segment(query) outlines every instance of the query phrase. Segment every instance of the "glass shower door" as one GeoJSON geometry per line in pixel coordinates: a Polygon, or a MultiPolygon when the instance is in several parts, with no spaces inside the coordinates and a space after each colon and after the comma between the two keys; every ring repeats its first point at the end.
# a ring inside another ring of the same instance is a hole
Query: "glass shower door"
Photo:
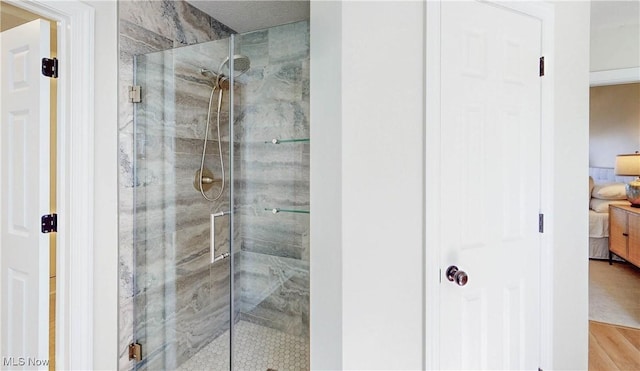
{"type": "Polygon", "coordinates": [[[220,259],[212,264],[210,243],[215,241],[215,255],[219,256],[229,252],[229,214],[218,217],[212,222],[212,214],[229,211],[229,178],[225,175],[223,191],[222,173],[229,170],[229,138],[228,134],[229,90],[224,91],[220,104],[220,151],[217,130],[218,90],[211,94],[216,79],[210,74],[229,54],[229,39],[216,41],[137,56],[135,63],[135,82],[141,89],[141,102],[135,105],[134,123],[135,129],[134,143],[135,161],[132,165],[135,178],[134,205],[135,225],[134,260],[134,341],[142,345],[142,359],[135,364],[137,369],[172,369],[190,367],[221,370],[230,368],[230,272],[229,259],[220,259]],[[208,201],[202,196],[196,174],[200,169],[208,115],[209,127],[204,167],[205,181],[203,187],[207,196],[212,199],[221,193],[216,201],[208,201]],[[206,114],[211,101],[211,115],[206,114]],[[207,355],[195,360],[196,354],[207,355]]]}

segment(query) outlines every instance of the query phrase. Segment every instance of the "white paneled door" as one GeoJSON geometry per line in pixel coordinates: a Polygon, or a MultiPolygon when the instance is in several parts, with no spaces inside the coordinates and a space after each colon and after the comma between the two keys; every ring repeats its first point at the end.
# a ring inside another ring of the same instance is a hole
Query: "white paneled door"
{"type": "Polygon", "coordinates": [[[538,73],[541,54],[541,20],[491,3],[466,1],[462,2],[442,2],[441,11],[441,212],[440,355],[440,368],[448,369],[537,369],[539,365],[540,313],[540,238],[538,220],[540,204],[540,160],[541,78],[538,73]],[[460,272],[452,275],[453,282],[449,281],[446,270],[454,265],[460,272]]]}
{"type": "Polygon", "coordinates": [[[50,80],[41,74],[41,59],[50,55],[49,23],[42,20],[36,20],[1,33],[1,102],[0,159],[1,163],[0,204],[0,266],[1,354],[2,368],[43,368],[43,361],[48,360],[49,278],[49,236],[41,232],[40,217],[49,213],[49,172],[50,80]]]}

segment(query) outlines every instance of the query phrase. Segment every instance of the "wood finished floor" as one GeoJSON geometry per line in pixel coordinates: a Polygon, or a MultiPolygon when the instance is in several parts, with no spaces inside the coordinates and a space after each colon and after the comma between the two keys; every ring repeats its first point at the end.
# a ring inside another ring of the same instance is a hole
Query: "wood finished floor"
{"type": "Polygon", "coordinates": [[[589,370],[640,370],[640,330],[593,321],[589,321],[589,370]]]}

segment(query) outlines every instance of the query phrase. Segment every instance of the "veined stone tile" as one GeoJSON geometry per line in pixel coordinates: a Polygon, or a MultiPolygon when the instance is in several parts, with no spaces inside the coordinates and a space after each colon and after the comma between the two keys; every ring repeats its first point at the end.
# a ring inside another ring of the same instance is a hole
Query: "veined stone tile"
{"type": "Polygon", "coordinates": [[[218,67],[229,54],[229,45],[230,39],[227,37],[189,46],[189,48],[182,48],[185,50],[177,54],[177,60],[187,63],[193,63],[195,66],[208,69],[217,72],[218,67]]]}
{"type": "MultiPolygon", "coordinates": [[[[293,181],[285,180],[271,182],[265,181],[260,182],[256,181],[247,182],[243,181],[236,182],[236,204],[244,206],[253,205],[257,215],[261,214],[266,217],[265,211],[269,212],[272,208],[303,210],[310,211],[309,202],[309,192],[308,181],[293,181]]],[[[282,213],[277,216],[283,216],[286,214],[282,213]]]]}
{"type": "MultiPolygon", "coordinates": [[[[148,186],[179,184],[183,182],[192,182],[195,178],[195,172],[200,169],[202,154],[197,154],[179,153],[163,151],[153,145],[140,146],[140,152],[139,156],[142,157],[142,153],[152,153],[152,155],[143,155],[146,157],[137,161],[137,175],[139,186],[147,187],[148,186]]],[[[221,180],[220,158],[218,157],[217,145],[208,146],[205,158],[205,167],[213,172],[215,179],[221,180]]],[[[174,146],[174,142],[173,143],[159,144],[157,146],[174,146]]],[[[175,189],[178,197],[183,189],[175,189]]],[[[162,139],[167,139],[170,137],[159,137],[162,139]]],[[[219,188],[215,183],[213,188],[219,188]]],[[[165,196],[169,192],[165,191],[165,196]]],[[[155,137],[146,137],[150,139],[155,137]]],[[[226,170],[228,174],[228,165],[226,170]]],[[[186,195],[190,195],[194,192],[192,192],[186,195]]]]}
{"type": "Polygon", "coordinates": [[[143,240],[159,236],[168,233],[172,233],[195,223],[208,223],[211,212],[208,205],[203,203],[203,199],[190,201],[181,203],[177,205],[172,203],[153,210],[148,210],[144,214],[137,217],[137,236],[138,240],[143,240]]]}
{"type": "MultiPolygon", "coordinates": [[[[137,220],[144,219],[146,213],[151,213],[169,207],[174,207],[184,205],[194,205],[201,211],[198,215],[202,217],[208,217],[209,213],[221,210],[228,211],[229,180],[226,176],[226,184],[222,195],[217,201],[211,202],[205,201],[199,190],[194,187],[193,183],[195,179],[195,172],[199,170],[199,166],[189,166],[179,171],[178,175],[174,175],[168,179],[161,179],[153,184],[142,186],[136,188],[137,195],[136,214],[137,220]]],[[[205,193],[209,195],[210,198],[220,192],[221,185],[221,175],[218,167],[215,161],[207,159],[204,166],[213,172],[214,182],[213,187],[205,193]]]]}
{"type": "Polygon", "coordinates": [[[173,47],[204,42],[229,36],[234,31],[186,2],[165,0],[160,1],[147,0],[143,1],[120,1],[120,18],[140,26],[145,29],[174,41],[173,47]]]}
{"type": "Polygon", "coordinates": [[[217,73],[219,67],[228,56],[229,52],[229,38],[221,40],[217,40],[174,50],[174,61],[176,65],[176,71],[179,75],[184,73],[189,76],[193,76],[196,80],[208,81],[211,86],[212,76],[209,74],[202,74],[201,69],[209,70],[210,72],[217,73]]]}
{"type": "Polygon", "coordinates": [[[118,292],[120,301],[122,302],[133,297],[134,291],[134,255],[133,240],[121,241],[119,243],[119,265],[118,269],[119,285],[118,292]]]}
{"type": "MultiPolygon", "coordinates": [[[[258,161],[262,163],[279,162],[296,162],[293,166],[309,167],[309,164],[302,162],[309,159],[302,156],[306,151],[310,144],[309,142],[300,142],[273,144],[270,138],[268,141],[254,142],[241,142],[237,147],[236,153],[242,156],[240,161],[245,162],[258,161]]],[[[274,139],[310,139],[308,138],[271,138],[274,139]]],[[[279,133],[273,133],[274,136],[279,133]]]]}
{"type": "MultiPolygon", "coordinates": [[[[178,295],[177,318],[182,325],[177,329],[178,353],[188,357],[210,342],[213,337],[228,329],[229,323],[229,309],[228,281],[229,273],[228,267],[223,264],[213,266],[202,271],[204,275],[186,279],[178,283],[178,295]],[[208,282],[208,292],[190,294],[192,286],[204,281],[208,282]]],[[[186,357],[179,356],[177,361],[182,362],[186,357]]]]}
{"type": "Polygon", "coordinates": [[[120,34],[120,51],[138,55],[169,49],[174,45],[172,40],[157,33],[148,30],[138,24],[132,22],[124,19],[119,20],[120,34]]]}
{"type": "Polygon", "coordinates": [[[236,48],[242,49],[244,47],[252,45],[261,44],[267,44],[269,40],[269,29],[265,29],[261,30],[253,31],[238,35],[236,39],[236,48]]]}
{"type": "Polygon", "coordinates": [[[230,28],[223,24],[186,2],[182,2],[174,1],[177,16],[176,25],[181,25],[175,28],[176,32],[175,40],[179,43],[188,45],[205,42],[211,40],[224,38],[235,32],[230,28]]]}
{"type": "Polygon", "coordinates": [[[175,343],[166,343],[163,347],[155,349],[154,351],[148,354],[143,353],[143,357],[142,361],[136,364],[136,371],[169,370],[175,368],[175,361],[171,361],[175,359],[175,343]]]}
{"type": "Polygon", "coordinates": [[[175,33],[175,19],[176,12],[172,5],[172,1],[165,0],[161,1],[145,0],[138,0],[134,1],[119,1],[119,18],[130,22],[150,31],[158,34],[173,41],[175,33]]]}
{"type": "Polygon", "coordinates": [[[118,196],[119,202],[119,216],[118,220],[119,228],[119,234],[118,238],[120,242],[132,241],[134,238],[134,222],[135,218],[134,213],[134,198],[135,188],[121,188],[118,196]]]}
{"type": "Polygon", "coordinates": [[[133,58],[131,54],[122,51],[119,53],[120,57],[120,62],[118,68],[118,108],[119,122],[118,127],[120,132],[126,131],[131,133],[133,130],[133,105],[128,100],[128,94],[129,86],[134,85],[133,58]]]}
{"type": "Polygon", "coordinates": [[[136,281],[135,293],[137,294],[149,291],[164,286],[167,282],[171,282],[177,279],[176,269],[175,250],[176,250],[174,234],[169,233],[155,238],[137,241],[135,249],[136,265],[135,273],[136,281]]]}
{"type": "Polygon", "coordinates": [[[224,305],[217,308],[207,308],[200,313],[193,313],[194,325],[177,328],[178,341],[177,346],[177,364],[184,363],[201,349],[207,345],[213,339],[229,329],[229,319],[228,300],[224,305]]]}
{"type": "MultiPolygon", "coordinates": [[[[133,369],[135,363],[129,360],[128,345],[133,342],[133,317],[120,314],[118,318],[119,351],[118,352],[119,355],[118,370],[126,370],[133,369]]],[[[133,300],[131,297],[127,299],[120,299],[118,304],[120,308],[119,313],[130,313],[133,309],[133,300]]]]}
{"type": "MultiPolygon", "coordinates": [[[[222,331],[225,329],[216,329],[217,322],[215,317],[229,316],[225,309],[228,304],[228,299],[222,298],[215,298],[212,294],[212,285],[216,285],[216,281],[210,281],[209,266],[197,272],[178,278],[136,296],[136,302],[139,315],[137,336],[146,343],[147,352],[152,352],[170,342],[177,341],[179,353],[189,351],[180,348],[180,344],[184,342],[184,334],[188,333],[192,337],[187,341],[196,342],[206,341],[206,332],[222,331]]],[[[228,272],[221,271],[223,275],[228,275],[228,272]]]]}
{"type": "Polygon", "coordinates": [[[239,54],[249,57],[251,64],[251,70],[261,69],[269,64],[269,47],[267,37],[269,31],[263,30],[239,36],[237,46],[239,54]]]}
{"type": "MultiPolygon", "coordinates": [[[[310,102],[310,58],[305,58],[302,62],[302,69],[301,73],[302,77],[302,100],[305,102],[310,102]]],[[[307,113],[307,117],[309,116],[307,113]]]]}
{"type": "Polygon", "coordinates": [[[276,179],[282,184],[292,184],[309,181],[309,165],[308,161],[309,157],[303,153],[302,148],[292,148],[295,146],[303,146],[299,144],[285,144],[285,150],[273,149],[273,155],[268,154],[268,150],[260,151],[256,151],[256,153],[246,152],[242,155],[242,177],[240,180],[248,184],[253,183],[264,183],[276,179]]]}
{"type": "Polygon", "coordinates": [[[285,101],[302,101],[302,93],[303,83],[307,78],[302,76],[303,68],[303,61],[297,60],[275,64],[271,64],[263,67],[256,66],[248,76],[254,79],[247,79],[241,87],[243,90],[243,97],[242,102],[246,105],[252,105],[285,101]]]}
{"type": "Polygon", "coordinates": [[[280,258],[262,254],[247,253],[243,252],[240,261],[240,271],[243,276],[241,289],[241,307],[244,314],[249,314],[253,317],[262,318],[263,325],[296,335],[304,335],[308,330],[308,324],[302,321],[303,312],[308,306],[309,295],[308,284],[308,263],[292,259],[280,258]]]}
{"type": "Polygon", "coordinates": [[[304,21],[273,27],[268,29],[269,35],[269,49],[270,63],[286,60],[293,60],[305,58],[309,55],[309,22],[304,21]]]}
{"type": "MultiPolygon", "coordinates": [[[[274,292],[281,286],[295,276],[304,276],[308,275],[309,267],[308,263],[301,260],[242,251],[238,256],[239,274],[245,275],[244,286],[240,289],[248,291],[242,293],[246,295],[242,298],[247,302],[259,303],[274,292]],[[255,295],[250,295],[249,289],[256,293],[255,295]]],[[[300,289],[304,291],[304,287],[300,289]]]]}
{"type": "MultiPolygon", "coordinates": [[[[175,153],[186,154],[194,154],[201,155],[203,147],[203,139],[201,138],[196,139],[186,138],[175,138],[175,153]]],[[[214,154],[214,155],[218,153],[218,142],[213,137],[209,136],[209,140],[207,142],[207,154],[214,154]]],[[[223,156],[228,157],[229,142],[223,142],[222,145],[223,156]]]]}
{"type": "Polygon", "coordinates": [[[275,256],[297,259],[302,260],[306,253],[307,247],[303,245],[286,244],[278,242],[261,240],[244,236],[242,237],[242,251],[265,254],[275,256]]]}
{"type": "Polygon", "coordinates": [[[288,139],[309,138],[309,132],[308,119],[305,113],[305,108],[297,102],[275,102],[277,103],[262,104],[258,106],[246,106],[239,114],[238,120],[243,124],[235,128],[234,133],[237,141],[260,142],[269,141],[274,138],[279,139],[288,139]]]}
{"type": "Polygon", "coordinates": [[[119,184],[120,188],[130,188],[134,186],[133,170],[134,166],[133,158],[133,135],[130,133],[121,133],[119,135],[119,152],[118,156],[119,170],[119,184]]]}

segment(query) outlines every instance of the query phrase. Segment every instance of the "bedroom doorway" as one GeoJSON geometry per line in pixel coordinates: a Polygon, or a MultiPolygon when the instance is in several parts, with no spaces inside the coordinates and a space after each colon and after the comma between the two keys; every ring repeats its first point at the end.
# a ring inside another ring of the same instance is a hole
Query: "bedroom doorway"
{"type": "Polygon", "coordinates": [[[614,255],[613,264],[608,261],[610,240],[619,234],[625,234],[621,238],[627,249],[640,249],[629,235],[634,228],[640,228],[640,214],[632,208],[622,209],[628,205],[624,185],[635,178],[616,175],[614,168],[616,155],[632,153],[640,149],[640,83],[634,83],[596,86],[590,87],[590,137],[589,172],[590,176],[589,229],[589,369],[638,369],[640,365],[640,348],[637,343],[640,338],[640,267],[614,255]],[[619,222],[618,215],[632,215],[619,222]],[[616,205],[612,210],[608,205],[616,205]]]}
{"type": "MultiPolygon", "coordinates": [[[[640,83],[632,83],[590,87],[590,174],[593,186],[590,185],[590,196],[589,219],[590,223],[589,240],[590,276],[590,319],[595,321],[640,329],[640,269],[614,254],[614,265],[608,265],[610,236],[614,231],[610,229],[610,214],[609,205],[627,206],[625,183],[632,181],[635,177],[615,175],[614,165],[617,155],[633,153],[640,149],[640,83]]],[[[634,225],[632,217],[627,225],[623,225],[624,233],[634,225]]]]}

